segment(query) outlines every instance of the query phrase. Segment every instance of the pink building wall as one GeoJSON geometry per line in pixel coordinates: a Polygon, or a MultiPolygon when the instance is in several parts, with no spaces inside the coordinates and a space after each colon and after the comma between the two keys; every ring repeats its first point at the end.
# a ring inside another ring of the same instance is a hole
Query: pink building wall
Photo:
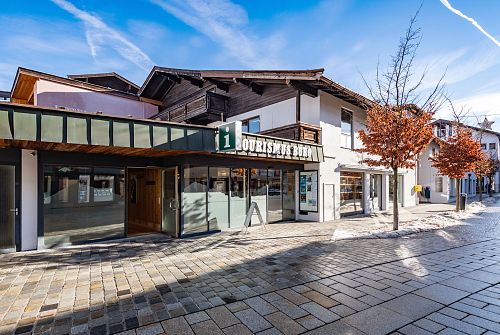
{"type": "Polygon", "coordinates": [[[102,114],[112,115],[126,117],[130,116],[134,118],[148,118],[158,113],[158,108],[154,105],[140,101],[93,91],[40,79],[36,82],[34,104],[37,106],[41,106],[53,108],[64,107],[78,111],[91,113],[102,112],[102,114]]]}

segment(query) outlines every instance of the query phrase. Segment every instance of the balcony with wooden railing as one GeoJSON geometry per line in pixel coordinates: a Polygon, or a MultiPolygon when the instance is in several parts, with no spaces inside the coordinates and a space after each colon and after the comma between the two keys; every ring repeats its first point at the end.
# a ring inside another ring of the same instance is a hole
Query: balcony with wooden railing
{"type": "Polygon", "coordinates": [[[216,121],[221,120],[221,114],[226,114],[228,109],[228,97],[211,92],[206,92],[206,94],[191,99],[170,108],[162,112],[163,118],[174,122],[181,122],[188,121],[197,124],[205,124],[216,121]]]}
{"type": "Polygon", "coordinates": [[[280,138],[299,141],[308,143],[321,144],[321,127],[314,125],[309,124],[302,122],[292,124],[288,125],[259,132],[261,133],[259,134],[272,136],[280,138]]]}

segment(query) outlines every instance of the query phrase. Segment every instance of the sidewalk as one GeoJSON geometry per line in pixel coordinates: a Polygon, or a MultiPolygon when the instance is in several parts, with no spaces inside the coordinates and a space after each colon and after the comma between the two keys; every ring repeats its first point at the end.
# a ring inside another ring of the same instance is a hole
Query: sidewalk
{"type": "Polygon", "coordinates": [[[330,223],[336,227],[332,237],[335,240],[365,238],[386,238],[403,236],[420,232],[434,230],[452,226],[466,224],[464,220],[477,216],[488,206],[494,205],[500,198],[500,197],[484,198],[482,203],[475,201],[468,202],[465,211],[455,212],[455,204],[440,204],[422,203],[416,206],[399,208],[399,214],[400,222],[398,231],[393,231],[393,220],[392,209],[367,215],[360,215],[343,218],[330,223]]]}

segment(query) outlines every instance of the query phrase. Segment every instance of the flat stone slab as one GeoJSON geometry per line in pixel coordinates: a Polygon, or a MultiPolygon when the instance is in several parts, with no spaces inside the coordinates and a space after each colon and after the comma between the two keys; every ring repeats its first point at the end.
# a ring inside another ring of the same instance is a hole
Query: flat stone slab
{"type": "Polygon", "coordinates": [[[435,301],[443,304],[448,305],[461,299],[470,294],[464,291],[440,284],[433,284],[424,288],[417,290],[412,293],[435,301]]]}
{"type": "Polygon", "coordinates": [[[336,321],[336,322],[322,326],[322,327],[315,329],[304,334],[311,335],[331,335],[335,334],[352,335],[365,335],[364,333],[346,323],[342,321],[336,321]]]}
{"type": "MultiPolygon", "coordinates": [[[[460,277],[454,277],[441,282],[441,284],[471,293],[474,293],[483,289],[491,285],[482,281],[477,280],[468,278],[460,277]]],[[[499,276],[500,278],[500,275],[496,275],[499,276]]]]}
{"type": "Polygon", "coordinates": [[[367,334],[374,335],[379,335],[387,334],[403,326],[412,322],[413,320],[403,315],[380,306],[374,306],[345,318],[342,321],[358,329],[367,334]]]}
{"type": "Polygon", "coordinates": [[[379,305],[385,308],[406,316],[407,317],[413,320],[419,319],[440,309],[444,307],[443,305],[432,300],[415,295],[410,293],[399,297],[379,305]]]}

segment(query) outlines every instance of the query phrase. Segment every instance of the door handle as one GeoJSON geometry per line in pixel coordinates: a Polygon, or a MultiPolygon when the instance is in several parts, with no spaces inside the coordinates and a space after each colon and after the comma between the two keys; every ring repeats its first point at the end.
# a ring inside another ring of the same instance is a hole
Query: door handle
{"type": "Polygon", "coordinates": [[[14,208],[16,209],[11,209],[8,211],[12,212],[15,212],[16,217],[18,214],[19,216],[19,212],[18,208],[14,208]]]}

